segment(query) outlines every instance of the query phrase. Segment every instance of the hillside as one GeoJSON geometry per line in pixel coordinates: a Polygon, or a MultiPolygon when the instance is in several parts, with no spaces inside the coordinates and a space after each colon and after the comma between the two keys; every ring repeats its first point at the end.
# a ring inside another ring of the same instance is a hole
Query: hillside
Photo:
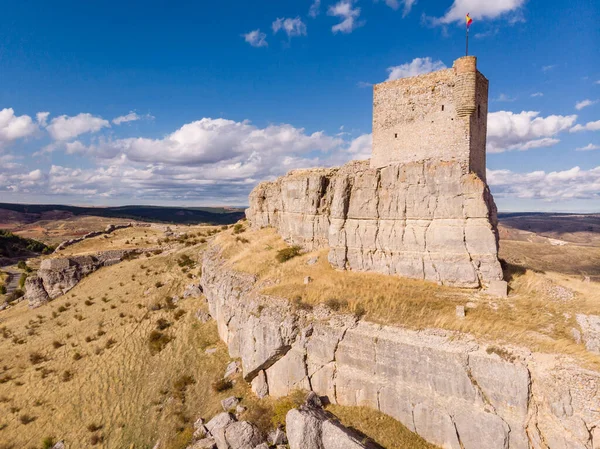
{"type": "Polygon", "coordinates": [[[4,258],[29,257],[41,254],[46,254],[52,251],[52,248],[43,243],[36,240],[21,237],[5,230],[0,229],[0,260],[4,258]]]}
{"type": "Polygon", "coordinates": [[[182,224],[230,224],[243,217],[243,210],[232,208],[208,207],[197,207],[193,208],[177,207],[143,206],[95,207],[82,207],[63,205],[38,205],[20,204],[0,203],[0,210],[10,211],[25,214],[25,219],[33,221],[39,220],[43,214],[50,212],[68,214],[67,216],[80,216],[84,215],[111,218],[116,218],[154,222],[182,224]]]}

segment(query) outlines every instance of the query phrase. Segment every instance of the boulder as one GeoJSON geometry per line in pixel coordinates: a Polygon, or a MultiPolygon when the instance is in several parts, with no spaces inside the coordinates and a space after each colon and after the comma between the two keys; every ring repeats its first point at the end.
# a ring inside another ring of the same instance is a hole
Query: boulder
{"type": "Polygon", "coordinates": [[[224,378],[228,378],[235,375],[236,374],[240,371],[240,367],[239,362],[235,361],[231,361],[227,366],[226,369],[224,376],[224,378]]]}
{"type": "Polygon", "coordinates": [[[42,305],[47,303],[50,299],[43,285],[43,281],[40,277],[36,276],[29,276],[25,282],[25,286],[26,292],[25,299],[29,301],[29,308],[36,308],[42,305]]]}
{"type": "Polygon", "coordinates": [[[213,417],[210,421],[206,423],[206,429],[210,434],[214,434],[218,429],[222,429],[226,427],[231,423],[235,422],[235,419],[230,413],[224,412],[213,417]]]}
{"type": "Polygon", "coordinates": [[[287,444],[288,441],[285,432],[279,428],[277,428],[277,429],[269,433],[268,437],[267,438],[268,443],[272,445],[278,445],[287,444]]]}
{"type": "Polygon", "coordinates": [[[191,284],[187,286],[186,287],[183,293],[183,298],[186,299],[190,297],[194,298],[196,297],[200,297],[202,293],[201,288],[195,284],[191,284]]]}
{"type": "Polygon", "coordinates": [[[260,400],[261,399],[268,395],[269,391],[266,377],[265,373],[262,369],[252,381],[251,386],[252,390],[260,400]]]}
{"type": "Polygon", "coordinates": [[[65,449],[65,446],[64,441],[59,441],[51,448],[54,449],[65,449]]]}
{"type": "Polygon", "coordinates": [[[216,448],[216,443],[214,438],[210,437],[196,441],[191,445],[186,448],[188,449],[212,449],[216,448]]]}
{"type": "Polygon", "coordinates": [[[233,396],[222,400],[221,403],[222,407],[226,413],[227,412],[234,410],[239,405],[240,401],[239,399],[233,396]]]}
{"type": "Polygon", "coordinates": [[[587,350],[593,352],[600,354],[600,316],[594,315],[577,314],[576,319],[581,329],[581,335],[587,350]]]}
{"type": "Polygon", "coordinates": [[[258,445],[264,442],[264,440],[258,428],[254,425],[245,421],[240,421],[228,425],[225,431],[225,438],[230,449],[253,449],[258,445]]]}

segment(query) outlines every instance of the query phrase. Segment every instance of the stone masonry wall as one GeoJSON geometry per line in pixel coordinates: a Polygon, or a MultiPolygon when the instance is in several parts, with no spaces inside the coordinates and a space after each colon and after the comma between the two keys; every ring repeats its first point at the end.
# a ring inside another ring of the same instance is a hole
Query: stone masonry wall
{"type": "Polygon", "coordinates": [[[382,167],[391,163],[404,163],[427,160],[434,161],[458,161],[466,173],[470,171],[478,174],[481,179],[485,180],[485,155],[487,122],[488,80],[480,73],[476,71],[476,57],[466,57],[455,60],[455,67],[418,76],[390,81],[375,85],[373,93],[373,147],[371,166],[375,168],[382,167]]]}
{"type": "Polygon", "coordinates": [[[480,287],[502,279],[502,272],[497,256],[496,209],[488,187],[475,174],[464,174],[458,162],[436,163],[426,162],[389,165],[380,169],[370,168],[368,161],[350,163],[338,169],[297,170],[275,181],[259,184],[250,195],[250,208],[245,212],[253,227],[274,226],[280,235],[291,244],[298,244],[310,250],[325,247],[330,247],[329,260],[335,268],[377,272],[433,281],[448,285],[468,287],[480,287]]]}
{"type": "Polygon", "coordinates": [[[294,309],[287,301],[262,295],[254,276],[233,271],[220,256],[218,247],[212,247],[203,256],[202,284],[212,317],[216,320],[220,337],[227,344],[232,357],[241,358],[244,376],[258,395],[284,396],[296,389],[311,390],[335,403],[370,407],[391,416],[432,443],[447,449],[595,449],[600,448],[600,373],[581,368],[567,356],[530,353],[527,349],[506,348],[501,352],[466,335],[433,329],[417,331],[359,321],[353,317],[338,315],[321,305],[310,312],[294,309]]]}

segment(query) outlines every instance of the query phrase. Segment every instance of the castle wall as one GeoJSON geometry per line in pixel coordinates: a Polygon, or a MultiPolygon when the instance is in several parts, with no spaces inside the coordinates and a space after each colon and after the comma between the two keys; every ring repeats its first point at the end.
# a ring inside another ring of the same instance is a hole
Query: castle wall
{"type": "Polygon", "coordinates": [[[385,82],[374,86],[373,115],[373,144],[371,167],[380,168],[392,163],[405,163],[423,161],[457,161],[461,166],[464,173],[473,172],[485,181],[485,147],[487,123],[488,80],[476,70],[476,57],[465,57],[457,60],[453,68],[413,77],[385,82]]]}
{"type": "Polygon", "coordinates": [[[370,271],[433,281],[448,285],[467,287],[480,287],[502,279],[502,272],[497,256],[496,208],[487,187],[476,175],[465,173],[458,162],[437,163],[423,162],[392,164],[380,169],[370,168],[368,161],[350,163],[338,169],[297,170],[273,182],[260,183],[250,194],[250,207],[245,213],[254,228],[273,226],[286,241],[311,249],[330,247],[329,260],[335,268],[362,271],[370,271]]]}

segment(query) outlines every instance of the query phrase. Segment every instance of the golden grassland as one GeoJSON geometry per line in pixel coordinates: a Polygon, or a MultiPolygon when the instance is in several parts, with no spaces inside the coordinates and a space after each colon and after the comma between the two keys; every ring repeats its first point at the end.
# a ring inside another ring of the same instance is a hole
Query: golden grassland
{"type": "MultiPolygon", "coordinates": [[[[600,367],[600,357],[591,354],[572,337],[571,329],[577,327],[574,314],[579,313],[600,314],[600,283],[586,282],[580,277],[556,272],[540,272],[513,265],[507,267],[510,293],[507,299],[493,297],[466,289],[449,288],[429,282],[376,274],[334,270],[327,261],[327,250],[303,254],[284,263],[276,262],[277,251],[288,246],[271,228],[234,234],[231,230],[217,235],[216,242],[221,246],[230,266],[234,269],[255,274],[262,280],[270,280],[263,293],[310,305],[327,302],[334,309],[359,315],[370,321],[398,325],[413,329],[440,328],[468,333],[493,343],[523,345],[534,351],[572,354],[591,366],[600,367]],[[456,317],[456,306],[472,303],[464,320],[456,317]],[[307,260],[317,255],[318,263],[308,266],[307,260]],[[304,284],[305,276],[311,276],[312,282],[304,284]]],[[[563,247],[556,247],[557,254],[555,266],[559,263],[558,253],[563,247]]]]}
{"type": "Polygon", "coordinates": [[[67,294],[38,309],[30,310],[24,302],[2,312],[0,328],[0,448],[39,448],[44,437],[65,438],[70,449],[96,446],[106,448],[151,448],[159,438],[169,448],[185,447],[191,434],[191,425],[197,416],[210,417],[219,411],[221,398],[232,395],[252,399],[247,385],[238,378],[232,389],[220,393],[212,390],[211,384],[221,377],[229,360],[225,346],[219,340],[214,323],[201,324],[194,316],[199,307],[205,307],[203,298],[186,299],[174,304],[167,298],[181,294],[191,277],[198,275],[199,265],[180,266],[181,256],[186,254],[195,261],[204,244],[172,250],[149,258],[144,257],[102,269],[86,278],[67,294]],[[204,353],[208,347],[218,349],[214,354],[204,353]]]}

